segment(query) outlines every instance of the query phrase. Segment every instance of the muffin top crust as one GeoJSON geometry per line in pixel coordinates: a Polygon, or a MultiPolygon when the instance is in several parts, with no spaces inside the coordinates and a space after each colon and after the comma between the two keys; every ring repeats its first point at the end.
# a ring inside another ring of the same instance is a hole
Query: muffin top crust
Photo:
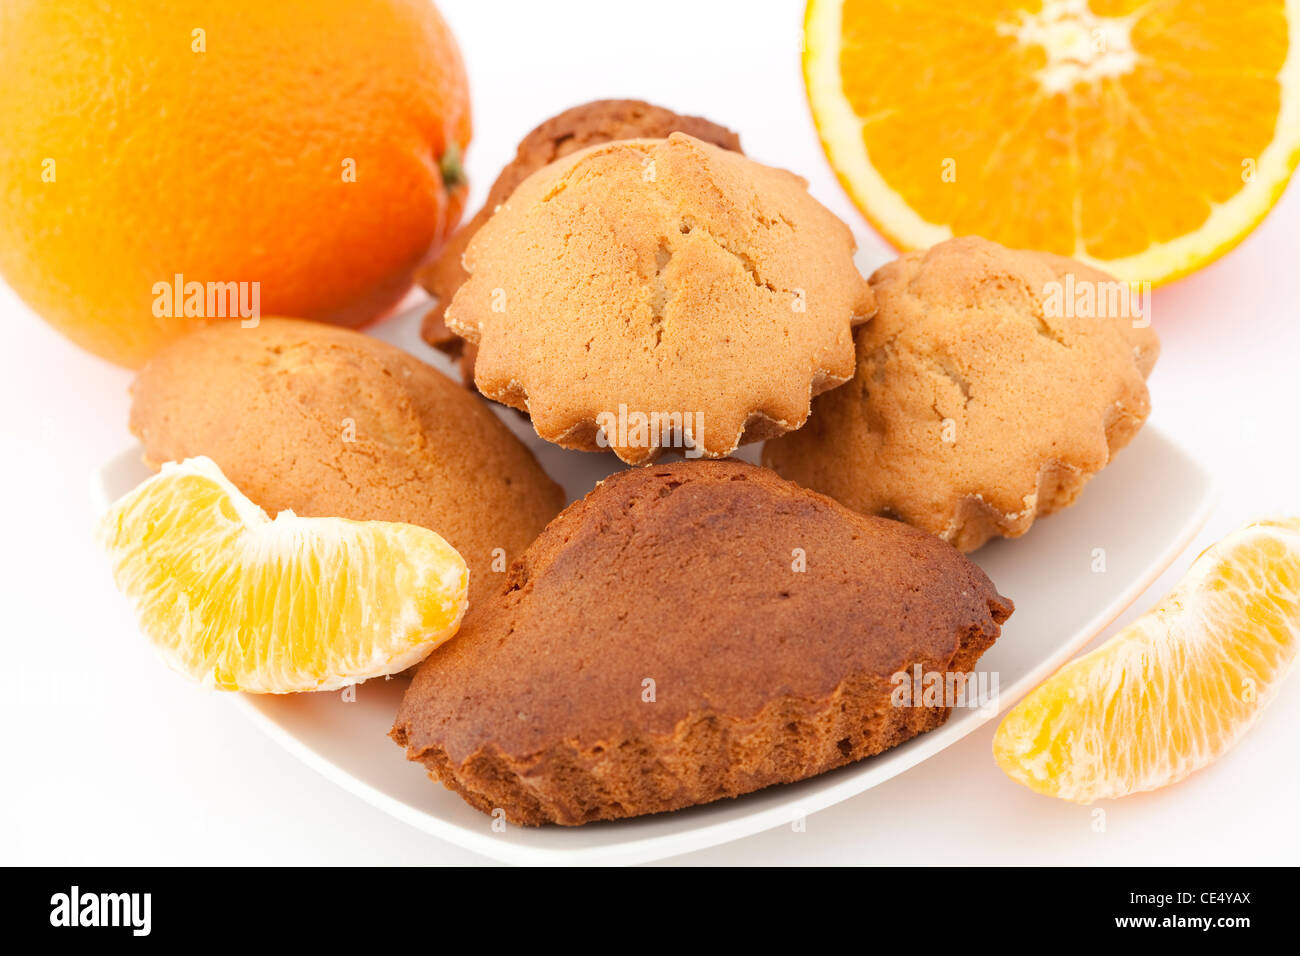
{"type": "MultiPolygon", "coordinates": [[[[812,396],[847,380],[853,372],[852,328],[868,319],[874,307],[871,289],[853,264],[854,241],[847,227],[808,194],[804,179],[676,132],[666,139],[617,141],[595,146],[552,164],[526,179],[471,241],[463,259],[471,277],[458,291],[445,316],[450,329],[478,346],[475,382],[486,396],[529,412],[539,436],[568,448],[599,449],[600,417],[617,413],[677,415],[695,423],[694,446],[707,457],[727,456],[741,441],[756,440],[797,428],[806,420],[812,396]]],[[[644,463],[654,458],[663,443],[626,440],[605,430],[605,441],[625,462],[644,463]]]]}

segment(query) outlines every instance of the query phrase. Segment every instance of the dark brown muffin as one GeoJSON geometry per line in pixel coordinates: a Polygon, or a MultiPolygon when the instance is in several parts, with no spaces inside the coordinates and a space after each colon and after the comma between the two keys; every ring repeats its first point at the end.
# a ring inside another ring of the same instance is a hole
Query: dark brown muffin
{"type": "Polygon", "coordinates": [[[893,677],[919,664],[925,672],[967,673],[995,639],[1012,609],[980,569],[936,537],[887,519],[864,517],[758,467],[731,460],[671,464],[617,473],[555,519],[511,569],[505,590],[471,606],[460,633],[424,661],[403,701],[391,736],[436,777],[484,813],[500,808],[512,823],[569,825],[676,809],[809,777],[884,750],[945,721],[948,707],[892,706],[893,677]]]}
{"type": "Polygon", "coordinates": [[[609,99],[580,104],[552,117],[528,133],[518,145],[516,156],[498,175],[481,210],[452,236],[420,276],[421,285],[437,299],[424,321],[421,335],[428,343],[459,360],[465,385],[473,388],[475,347],[451,332],[444,323],[444,311],[468,276],[460,260],[471,238],[524,179],[553,161],[592,145],[615,140],[642,138],[664,138],[673,132],[681,132],[732,151],[742,152],[738,135],[701,117],[685,116],[639,100],[609,99]]]}
{"type": "Polygon", "coordinates": [[[545,474],[532,455],[478,397],[398,348],[358,333],[316,323],[284,319],[263,319],[255,329],[227,322],[193,333],[167,347],[142,369],[132,387],[131,429],[143,443],[145,460],[152,466],[199,455],[210,456],[241,491],[272,515],[287,508],[301,515],[407,522],[435,530],[460,551],[471,568],[470,599],[501,585],[508,562],[518,557],[564,502],[563,491],[545,474]]]}

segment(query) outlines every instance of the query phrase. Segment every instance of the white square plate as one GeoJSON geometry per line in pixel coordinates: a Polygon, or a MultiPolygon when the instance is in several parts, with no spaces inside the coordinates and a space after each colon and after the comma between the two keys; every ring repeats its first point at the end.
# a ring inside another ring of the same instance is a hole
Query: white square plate
{"type": "MultiPolygon", "coordinates": [[[[956,710],[944,726],[879,755],[804,782],[774,787],[733,800],[645,818],[567,828],[556,827],[492,829],[492,821],[431,780],[386,737],[406,681],[378,679],[357,687],[354,703],[335,693],[276,696],[236,695],[243,708],[272,739],[334,783],[425,832],[497,860],[521,864],[632,864],[686,853],[782,825],[863,792],[944,749],[995,715],[994,708],[956,710]]],[[[973,555],[1001,591],[1017,604],[996,645],[980,661],[979,670],[998,674],[997,711],[1015,702],[1098,635],[1170,565],[1207,519],[1212,505],[1211,481],[1195,462],[1162,434],[1147,426],[1085,490],[1076,505],[1039,523],[1021,540],[996,542],[973,555]],[[1093,570],[1104,551],[1104,571],[1093,570]]],[[[545,468],[575,499],[620,465],[612,456],[567,452],[538,439],[522,416],[501,408],[502,419],[534,449],[545,468]]],[[[137,449],[129,449],[105,465],[96,476],[94,494],[100,506],[123,495],[149,475],[137,449]]],[[[454,376],[449,364],[415,339],[417,308],[378,327],[374,334],[405,347],[454,376]]],[[[751,445],[742,457],[755,460],[751,445]]]]}

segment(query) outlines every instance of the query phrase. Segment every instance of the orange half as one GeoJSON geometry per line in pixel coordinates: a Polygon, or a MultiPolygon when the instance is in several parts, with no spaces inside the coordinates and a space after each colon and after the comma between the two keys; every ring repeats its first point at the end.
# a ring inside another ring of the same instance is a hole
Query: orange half
{"type": "Polygon", "coordinates": [[[1300,21],[1300,0],[1258,0],[1248,3],[1179,0],[972,0],[958,4],[930,0],[810,0],[806,10],[804,72],[812,112],[831,165],[865,217],[895,245],[907,249],[926,247],[956,235],[979,234],[1008,246],[1071,255],[1124,279],[1160,283],[1199,268],[1241,241],[1276,203],[1300,158],[1300,59],[1290,41],[1292,24],[1300,21]]]}

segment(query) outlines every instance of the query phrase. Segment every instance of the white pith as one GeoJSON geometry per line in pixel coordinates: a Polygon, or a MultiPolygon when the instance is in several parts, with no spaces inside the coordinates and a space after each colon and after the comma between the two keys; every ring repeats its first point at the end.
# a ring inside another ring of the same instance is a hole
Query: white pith
{"type": "Polygon", "coordinates": [[[1132,44],[1131,30],[1138,17],[1099,17],[1092,12],[1086,0],[1047,0],[1036,14],[1022,11],[1018,22],[1000,24],[997,32],[1015,37],[1024,46],[1037,45],[1043,49],[1047,62],[1036,78],[1046,94],[1065,92],[1079,83],[1089,83],[1105,77],[1119,76],[1131,72],[1138,60],[1132,44]]]}

